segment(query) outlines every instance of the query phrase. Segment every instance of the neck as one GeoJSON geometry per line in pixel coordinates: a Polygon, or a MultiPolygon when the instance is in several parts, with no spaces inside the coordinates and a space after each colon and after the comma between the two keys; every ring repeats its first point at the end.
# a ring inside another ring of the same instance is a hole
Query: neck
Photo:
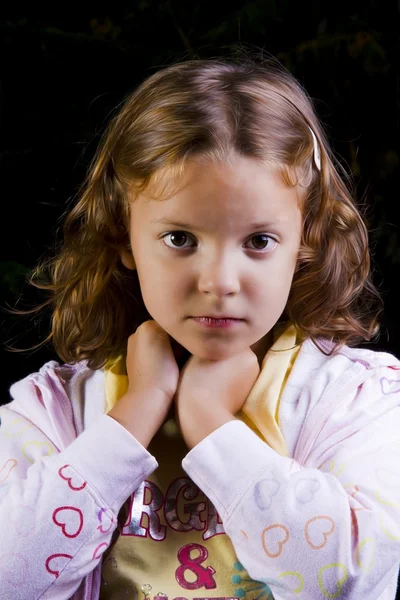
{"type": "Polygon", "coordinates": [[[266,354],[273,344],[273,338],[272,331],[269,331],[266,335],[253,345],[251,347],[252,350],[256,355],[259,363],[260,369],[266,354]]]}

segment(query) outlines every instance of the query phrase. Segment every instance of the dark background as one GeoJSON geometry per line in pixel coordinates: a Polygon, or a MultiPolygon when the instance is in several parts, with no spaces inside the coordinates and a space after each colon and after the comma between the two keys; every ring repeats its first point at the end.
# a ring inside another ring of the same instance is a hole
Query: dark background
{"type": "Polygon", "coordinates": [[[400,357],[400,331],[396,312],[399,304],[398,281],[400,258],[399,229],[400,96],[399,7],[394,0],[366,0],[362,2],[279,0],[232,1],[226,9],[223,2],[175,0],[155,2],[148,0],[136,2],[114,0],[108,3],[94,2],[70,3],[49,8],[42,3],[4,5],[0,10],[0,175],[1,179],[0,302],[1,382],[0,403],[8,401],[8,386],[38,368],[46,361],[57,358],[50,347],[18,354],[8,352],[5,346],[29,347],[44,339],[48,331],[48,318],[12,317],[4,309],[18,300],[18,308],[28,308],[43,298],[23,282],[40,257],[52,250],[61,219],[77,191],[104,127],[114,108],[145,77],[164,65],[195,56],[205,58],[228,53],[230,45],[240,42],[246,47],[274,54],[303,83],[312,97],[338,157],[355,179],[358,199],[368,203],[371,246],[375,262],[374,280],[384,294],[385,310],[381,335],[374,348],[389,351],[400,357]]]}

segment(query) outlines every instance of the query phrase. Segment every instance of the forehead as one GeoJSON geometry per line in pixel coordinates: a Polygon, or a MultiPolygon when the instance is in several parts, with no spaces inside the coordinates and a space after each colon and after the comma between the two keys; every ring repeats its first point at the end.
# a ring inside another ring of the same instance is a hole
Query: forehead
{"type": "Polygon", "coordinates": [[[155,197],[151,186],[144,194],[140,194],[132,205],[132,213],[154,223],[183,220],[185,218],[200,220],[204,224],[223,224],[227,227],[244,220],[253,224],[267,221],[288,222],[300,209],[300,199],[298,186],[288,186],[284,181],[280,171],[276,168],[266,166],[258,161],[245,157],[241,157],[231,163],[200,163],[192,161],[186,167],[171,193],[161,198],[155,197]]]}

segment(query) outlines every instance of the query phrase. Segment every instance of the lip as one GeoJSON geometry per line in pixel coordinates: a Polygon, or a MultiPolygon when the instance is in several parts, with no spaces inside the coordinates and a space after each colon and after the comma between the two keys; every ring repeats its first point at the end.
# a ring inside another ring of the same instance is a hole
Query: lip
{"type": "Polygon", "coordinates": [[[238,317],[227,315],[200,315],[198,316],[194,316],[191,318],[205,318],[218,320],[219,319],[223,319],[240,320],[244,320],[238,317]]]}
{"type": "Polygon", "coordinates": [[[210,328],[230,328],[238,325],[242,323],[243,319],[231,318],[225,318],[203,317],[192,317],[192,320],[199,324],[200,326],[210,328]]]}

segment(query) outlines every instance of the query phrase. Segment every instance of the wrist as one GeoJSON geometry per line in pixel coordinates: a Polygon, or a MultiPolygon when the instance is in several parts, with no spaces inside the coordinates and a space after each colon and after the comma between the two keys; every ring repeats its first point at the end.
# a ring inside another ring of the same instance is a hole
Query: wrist
{"type": "Polygon", "coordinates": [[[151,396],[146,396],[146,403],[144,406],[140,398],[125,394],[107,414],[125,428],[143,447],[147,449],[157,430],[157,420],[149,408],[150,403],[148,398],[151,396]]]}
{"type": "Polygon", "coordinates": [[[236,419],[230,412],[223,408],[210,407],[207,409],[195,409],[192,407],[183,414],[179,414],[179,421],[183,437],[189,449],[191,449],[198,444],[205,438],[222,426],[228,422],[236,419]]]}
{"type": "Polygon", "coordinates": [[[112,418],[125,428],[145,449],[147,449],[153,437],[153,435],[146,425],[144,427],[137,419],[133,422],[122,413],[115,409],[115,406],[107,415],[112,418]]]}

